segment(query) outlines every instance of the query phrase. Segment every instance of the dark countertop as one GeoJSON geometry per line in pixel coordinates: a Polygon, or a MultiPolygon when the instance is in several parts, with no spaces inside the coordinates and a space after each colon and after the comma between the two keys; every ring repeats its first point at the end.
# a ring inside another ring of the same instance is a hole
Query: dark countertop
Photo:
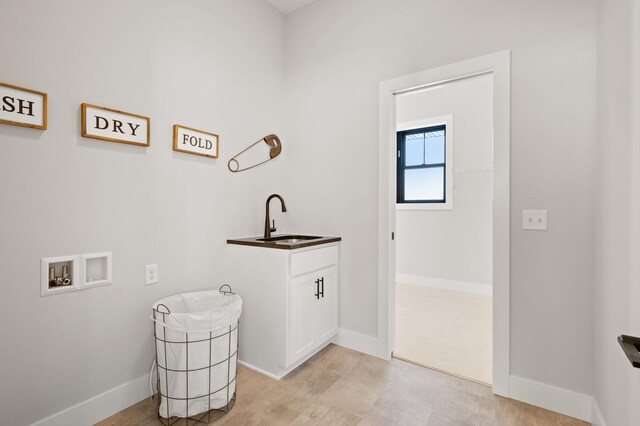
{"type": "Polygon", "coordinates": [[[291,250],[341,241],[341,237],[313,236],[286,234],[288,235],[274,235],[265,242],[263,236],[250,237],[246,238],[228,239],[226,244],[232,244],[267,248],[278,249],[291,250]]]}

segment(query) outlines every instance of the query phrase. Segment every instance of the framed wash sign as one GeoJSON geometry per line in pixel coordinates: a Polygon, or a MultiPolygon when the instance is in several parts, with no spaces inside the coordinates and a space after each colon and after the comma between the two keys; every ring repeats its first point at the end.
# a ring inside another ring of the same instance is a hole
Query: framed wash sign
{"type": "Polygon", "coordinates": [[[150,144],[150,119],[147,117],[89,104],[83,102],[82,107],[82,136],[89,138],[148,147],[150,144]]]}
{"type": "Polygon", "coordinates": [[[213,158],[218,158],[219,138],[217,134],[205,132],[200,130],[178,125],[174,125],[173,138],[173,150],[213,158]]]}
{"type": "Polygon", "coordinates": [[[42,92],[2,83],[0,83],[0,123],[8,124],[26,127],[43,130],[47,129],[47,94],[42,92]]]}

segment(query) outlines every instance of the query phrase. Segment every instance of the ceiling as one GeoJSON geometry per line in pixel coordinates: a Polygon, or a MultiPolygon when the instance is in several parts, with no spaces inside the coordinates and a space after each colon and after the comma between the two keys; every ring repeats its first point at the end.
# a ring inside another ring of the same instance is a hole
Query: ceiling
{"type": "Polygon", "coordinates": [[[278,9],[286,15],[313,2],[314,0],[267,0],[278,9]]]}

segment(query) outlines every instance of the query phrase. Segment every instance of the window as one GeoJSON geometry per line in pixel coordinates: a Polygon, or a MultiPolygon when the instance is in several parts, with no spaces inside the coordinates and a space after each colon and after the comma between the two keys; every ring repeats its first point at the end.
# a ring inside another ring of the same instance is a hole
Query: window
{"type": "Polygon", "coordinates": [[[447,144],[447,129],[444,124],[397,132],[397,204],[418,203],[449,204],[447,198],[447,166],[447,144]]]}

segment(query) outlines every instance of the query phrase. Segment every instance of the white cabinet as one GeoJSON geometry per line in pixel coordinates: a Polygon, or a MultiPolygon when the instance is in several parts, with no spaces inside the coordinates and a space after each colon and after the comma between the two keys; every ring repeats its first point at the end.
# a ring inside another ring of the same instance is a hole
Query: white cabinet
{"type": "Polygon", "coordinates": [[[286,250],[238,245],[227,245],[227,282],[243,299],[243,312],[240,319],[239,340],[239,359],[242,364],[276,378],[281,378],[329,343],[338,331],[338,297],[339,243],[330,243],[293,250],[286,250]]]}
{"type": "Polygon", "coordinates": [[[338,267],[334,266],[323,271],[321,277],[322,295],[316,303],[318,315],[317,314],[316,340],[320,342],[336,335],[338,330],[338,295],[337,291],[338,273],[338,267]]]}
{"type": "Polygon", "coordinates": [[[291,299],[289,309],[289,337],[288,341],[289,345],[287,364],[288,365],[304,356],[313,349],[316,343],[316,332],[314,327],[317,322],[317,315],[315,311],[317,306],[314,294],[317,282],[315,281],[316,275],[307,275],[296,278],[291,281],[291,299]]]}
{"type": "Polygon", "coordinates": [[[335,335],[338,327],[337,308],[337,267],[333,266],[308,274],[292,278],[290,283],[291,295],[289,310],[289,332],[287,365],[291,365],[302,358],[319,345],[335,335]]]}

